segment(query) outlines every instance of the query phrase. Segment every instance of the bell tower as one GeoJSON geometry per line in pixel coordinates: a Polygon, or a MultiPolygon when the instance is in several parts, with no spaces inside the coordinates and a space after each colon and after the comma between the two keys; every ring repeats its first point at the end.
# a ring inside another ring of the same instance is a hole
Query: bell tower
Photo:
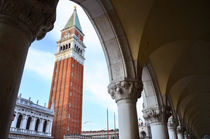
{"type": "Polygon", "coordinates": [[[55,139],[63,139],[64,134],[81,134],[82,118],[82,108],[83,86],[83,68],[85,48],[86,48],[83,42],[83,37],[84,37],[77,13],[76,7],[75,6],[73,13],[63,29],[61,31],[61,38],[57,42],[57,51],[55,55],[56,59],[54,67],[54,71],[52,81],[50,94],[48,107],[50,108],[54,102],[54,107],[55,115],[53,123],[52,133],[55,139]]]}

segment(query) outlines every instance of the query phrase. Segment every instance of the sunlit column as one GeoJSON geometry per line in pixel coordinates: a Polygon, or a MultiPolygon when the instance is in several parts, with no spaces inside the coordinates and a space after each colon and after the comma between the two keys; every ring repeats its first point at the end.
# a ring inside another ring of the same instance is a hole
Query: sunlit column
{"type": "Polygon", "coordinates": [[[165,111],[164,107],[151,107],[153,108],[144,109],[143,112],[143,116],[145,120],[149,123],[151,129],[152,137],[152,138],[157,139],[168,139],[168,133],[166,119],[167,119],[166,116],[167,112],[165,111]]]}
{"type": "Polygon", "coordinates": [[[120,81],[122,82],[113,83],[109,85],[109,92],[113,99],[115,99],[116,102],[118,107],[118,111],[119,129],[119,133],[120,139],[138,139],[139,137],[138,122],[137,118],[136,103],[137,99],[141,96],[142,86],[141,82],[135,81],[120,81]]]}
{"type": "Polygon", "coordinates": [[[36,1],[27,2],[29,1],[9,0],[2,0],[0,8],[0,67],[1,65],[0,72],[0,86],[1,90],[0,97],[0,108],[1,112],[0,117],[0,139],[4,139],[8,138],[9,129],[12,122],[12,117],[18,92],[21,79],[26,58],[29,46],[34,39],[41,39],[45,36],[46,32],[50,31],[53,27],[55,19],[56,7],[58,0],[51,0],[48,4],[44,1],[36,1]]]}
{"type": "Polygon", "coordinates": [[[177,127],[177,138],[180,139],[184,139],[183,131],[183,127],[180,125],[178,126],[177,127]]]}
{"type": "Polygon", "coordinates": [[[14,127],[15,129],[19,115],[17,112],[14,119],[12,122],[11,127],[14,127]]]}
{"type": "Polygon", "coordinates": [[[52,121],[49,121],[49,132],[47,132],[51,134],[52,132],[52,121]]]}
{"type": "Polygon", "coordinates": [[[38,128],[38,132],[43,132],[43,126],[44,120],[42,119],[40,119],[40,122],[38,128]]]}
{"type": "Polygon", "coordinates": [[[28,116],[24,115],[23,114],[20,126],[21,129],[26,129],[26,127],[28,116]]]}
{"type": "Polygon", "coordinates": [[[169,139],[177,139],[176,126],[177,128],[177,122],[176,122],[174,117],[173,116],[173,115],[169,117],[168,122],[168,129],[169,139]]]}
{"type": "Polygon", "coordinates": [[[35,124],[36,118],[35,117],[31,117],[31,121],[29,129],[30,130],[34,131],[35,129],[35,124]]]}

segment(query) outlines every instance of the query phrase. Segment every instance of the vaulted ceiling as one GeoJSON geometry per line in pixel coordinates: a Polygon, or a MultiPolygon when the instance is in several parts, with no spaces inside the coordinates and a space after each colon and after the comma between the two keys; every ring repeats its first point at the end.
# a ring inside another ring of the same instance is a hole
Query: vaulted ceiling
{"type": "Polygon", "coordinates": [[[176,111],[179,113],[182,118],[194,132],[199,137],[206,133],[210,134],[210,64],[210,2],[207,0],[186,1],[178,0],[175,1],[161,0],[111,0],[118,15],[128,40],[133,59],[142,65],[144,65],[148,62],[150,62],[158,82],[159,87],[162,94],[171,97],[172,102],[176,111]]]}

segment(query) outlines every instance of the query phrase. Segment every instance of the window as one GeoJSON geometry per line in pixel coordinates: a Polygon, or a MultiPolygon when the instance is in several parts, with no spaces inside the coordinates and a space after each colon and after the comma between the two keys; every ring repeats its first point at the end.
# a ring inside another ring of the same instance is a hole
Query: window
{"type": "Polygon", "coordinates": [[[45,133],[46,132],[47,122],[45,119],[43,127],[43,132],[45,133]]]}
{"type": "Polygon", "coordinates": [[[31,117],[29,117],[27,121],[26,128],[27,129],[29,129],[31,121],[31,117]]]}
{"type": "Polygon", "coordinates": [[[72,71],[71,76],[73,76],[73,72],[72,71]]]}
{"type": "Polygon", "coordinates": [[[74,64],[72,64],[72,67],[74,67],[74,64]]]}
{"type": "Polygon", "coordinates": [[[72,96],[72,92],[70,92],[70,96],[72,96]]]}
{"type": "Polygon", "coordinates": [[[71,107],[71,103],[69,103],[69,107],[71,107]]]}
{"type": "Polygon", "coordinates": [[[72,86],[72,82],[70,82],[70,86],[72,86]]]}
{"type": "Polygon", "coordinates": [[[38,128],[40,121],[38,118],[36,121],[35,127],[35,131],[38,131],[38,128]]]}
{"type": "Polygon", "coordinates": [[[19,115],[16,126],[16,128],[20,128],[20,126],[22,119],[22,115],[19,115]]]}
{"type": "Polygon", "coordinates": [[[70,119],[70,114],[68,114],[68,118],[70,119]]]}

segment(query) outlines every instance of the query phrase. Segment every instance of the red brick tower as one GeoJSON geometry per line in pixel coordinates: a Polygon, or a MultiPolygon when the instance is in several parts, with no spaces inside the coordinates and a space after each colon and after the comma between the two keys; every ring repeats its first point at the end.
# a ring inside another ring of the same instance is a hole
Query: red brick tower
{"type": "Polygon", "coordinates": [[[53,76],[48,107],[50,108],[53,101],[54,105],[55,116],[54,118],[52,132],[55,139],[63,139],[64,134],[81,134],[82,116],[82,107],[83,85],[83,67],[85,47],[83,43],[83,39],[84,35],[82,31],[77,13],[76,8],[75,8],[73,13],[64,28],[61,32],[61,39],[57,43],[57,48],[56,59],[53,76]]]}

